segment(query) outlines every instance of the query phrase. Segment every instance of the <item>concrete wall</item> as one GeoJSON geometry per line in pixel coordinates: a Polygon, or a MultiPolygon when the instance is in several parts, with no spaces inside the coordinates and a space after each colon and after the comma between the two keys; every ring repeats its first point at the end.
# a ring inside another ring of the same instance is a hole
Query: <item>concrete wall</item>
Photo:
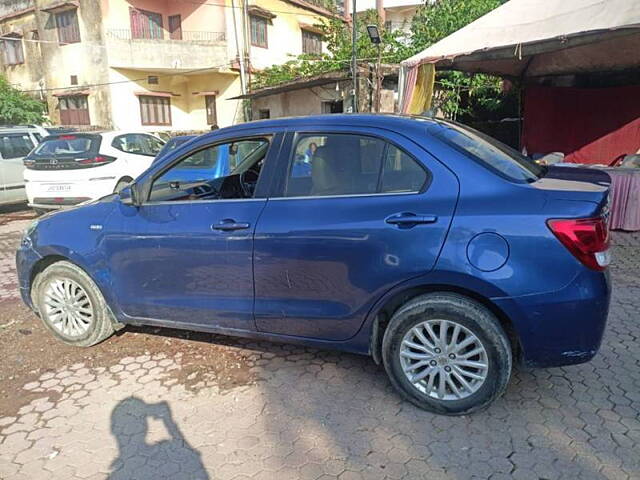
{"type": "MultiPolygon", "coordinates": [[[[351,87],[350,81],[339,81],[339,91],[335,89],[336,81],[323,86],[301,89],[267,96],[254,99],[252,103],[253,116],[257,119],[261,109],[269,109],[271,118],[322,114],[322,102],[342,100],[346,112],[348,105],[348,93],[351,87]]],[[[361,78],[360,85],[359,107],[361,112],[371,111],[372,90],[367,85],[365,80],[361,78]]],[[[381,112],[394,112],[394,90],[383,88],[381,92],[381,112]]]]}
{"type": "MultiPolygon", "coordinates": [[[[82,85],[102,84],[108,81],[107,55],[104,43],[100,0],[82,0],[78,13],[81,42],[65,45],[59,45],[54,15],[41,9],[60,3],[56,0],[35,0],[39,10],[36,16],[41,39],[47,42],[40,45],[44,67],[46,88],[50,89],[71,87],[71,74],[78,77],[78,89],[82,90],[82,85]]],[[[110,93],[109,88],[105,87],[91,87],[88,99],[91,124],[96,126],[107,127],[111,125],[110,93]]],[[[48,94],[49,113],[53,123],[59,123],[58,99],[48,94]]]]}
{"type": "Polygon", "coordinates": [[[165,30],[165,37],[169,38],[168,27],[168,15],[181,15],[183,31],[214,32],[225,32],[226,20],[225,22],[226,9],[222,6],[215,6],[224,2],[204,0],[191,0],[187,1],[173,0],[102,0],[102,8],[104,13],[105,29],[130,29],[129,7],[160,13],[163,17],[163,26],[165,30]]]}
{"type": "Polygon", "coordinates": [[[159,76],[157,85],[149,85],[146,80],[147,75],[157,75],[157,72],[144,72],[137,70],[118,69],[112,68],[110,72],[110,82],[122,82],[111,84],[112,112],[114,128],[150,131],[174,131],[207,130],[205,103],[204,97],[195,93],[206,91],[218,91],[217,102],[217,115],[219,127],[228,126],[239,121],[239,101],[229,101],[228,98],[241,94],[238,75],[234,73],[208,73],[204,75],[181,75],[159,76]],[[159,92],[170,92],[172,126],[145,126],[141,124],[140,108],[137,93],[154,91],[159,92]]]}
{"type": "MultiPolygon", "coordinates": [[[[33,31],[38,29],[35,12],[25,10],[33,6],[33,1],[15,1],[0,3],[0,17],[17,12],[27,12],[20,15],[12,17],[0,22],[0,31],[3,35],[15,33],[22,35],[21,43],[25,60],[23,64],[15,65],[3,65],[3,71],[9,82],[19,89],[28,91],[41,89],[40,81],[44,82],[44,66],[39,43],[27,41],[34,39],[33,31]]],[[[35,97],[43,100],[44,96],[39,93],[33,93],[35,97]]]]}
{"type": "MultiPolygon", "coordinates": [[[[282,0],[252,0],[249,5],[255,5],[271,12],[276,16],[267,27],[268,48],[263,48],[250,45],[251,66],[255,69],[260,70],[277,64],[281,64],[290,60],[295,56],[302,53],[302,25],[317,25],[326,21],[326,17],[313,11],[302,8],[282,0]]],[[[228,46],[230,57],[234,59],[237,55],[235,43],[233,17],[231,11],[227,13],[228,46]]],[[[242,32],[241,15],[240,9],[236,9],[236,27],[238,32],[242,32]]],[[[241,0],[235,0],[236,7],[241,6],[241,0]]],[[[227,5],[231,7],[231,0],[227,0],[227,5]]],[[[242,38],[240,38],[240,47],[242,50],[242,38]]],[[[322,47],[326,51],[325,42],[322,47]]]]}

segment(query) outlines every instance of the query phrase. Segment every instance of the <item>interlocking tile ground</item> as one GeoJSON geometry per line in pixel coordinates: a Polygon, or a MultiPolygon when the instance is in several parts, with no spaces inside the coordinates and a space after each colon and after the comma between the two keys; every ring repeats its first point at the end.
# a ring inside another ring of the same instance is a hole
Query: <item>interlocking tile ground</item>
{"type": "Polygon", "coordinates": [[[0,342],[3,364],[0,368],[0,388],[9,402],[0,403],[0,478],[5,479],[333,479],[487,479],[640,479],[640,235],[615,234],[613,277],[615,288],[610,318],[601,352],[591,363],[577,366],[542,370],[516,369],[506,394],[486,411],[469,417],[450,418],[429,414],[401,401],[391,389],[382,369],[365,357],[299,347],[153,329],[130,329],[90,350],[73,349],[53,342],[33,315],[20,305],[16,296],[13,257],[25,220],[0,225],[0,342]]]}

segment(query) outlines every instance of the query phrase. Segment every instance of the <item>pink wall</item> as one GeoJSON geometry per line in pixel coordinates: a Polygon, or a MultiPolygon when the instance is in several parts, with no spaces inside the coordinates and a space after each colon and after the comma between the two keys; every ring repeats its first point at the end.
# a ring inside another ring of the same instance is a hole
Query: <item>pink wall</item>
{"type": "Polygon", "coordinates": [[[212,3],[223,3],[222,1],[212,2],[208,0],[192,0],[188,2],[177,0],[102,0],[103,18],[107,29],[130,29],[129,7],[151,11],[163,15],[163,28],[168,29],[168,16],[181,14],[183,31],[225,32],[225,7],[212,5],[212,3]]]}

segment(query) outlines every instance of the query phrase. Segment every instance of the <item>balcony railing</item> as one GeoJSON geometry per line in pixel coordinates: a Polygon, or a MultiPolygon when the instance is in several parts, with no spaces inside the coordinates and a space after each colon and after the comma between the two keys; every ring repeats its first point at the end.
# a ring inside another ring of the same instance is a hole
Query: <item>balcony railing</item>
{"type": "Polygon", "coordinates": [[[180,42],[181,41],[187,41],[201,43],[215,43],[224,42],[226,37],[225,32],[195,31],[182,31],[180,37],[176,38],[175,32],[173,38],[172,38],[168,31],[162,30],[162,37],[140,36],[134,35],[130,29],[108,29],[106,32],[108,38],[130,41],[145,40],[154,40],[163,41],[163,40],[180,42]]]}

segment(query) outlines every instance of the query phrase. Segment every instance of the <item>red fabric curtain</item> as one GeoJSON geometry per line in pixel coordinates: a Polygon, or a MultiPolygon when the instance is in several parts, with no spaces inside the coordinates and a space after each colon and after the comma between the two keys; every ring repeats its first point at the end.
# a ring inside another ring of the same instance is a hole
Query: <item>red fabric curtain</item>
{"type": "Polygon", "coordinates": [[[640,149],[640,86],[615,87],[587,89],[555,87],[528,87],[525,92],[524,101],[524,123],[522,144],[530,155],[536,153],[545,154],[553,152],[563,152],[567,162],[590,164],[609,164],[622,154],[634,153],[640,149]]]}

